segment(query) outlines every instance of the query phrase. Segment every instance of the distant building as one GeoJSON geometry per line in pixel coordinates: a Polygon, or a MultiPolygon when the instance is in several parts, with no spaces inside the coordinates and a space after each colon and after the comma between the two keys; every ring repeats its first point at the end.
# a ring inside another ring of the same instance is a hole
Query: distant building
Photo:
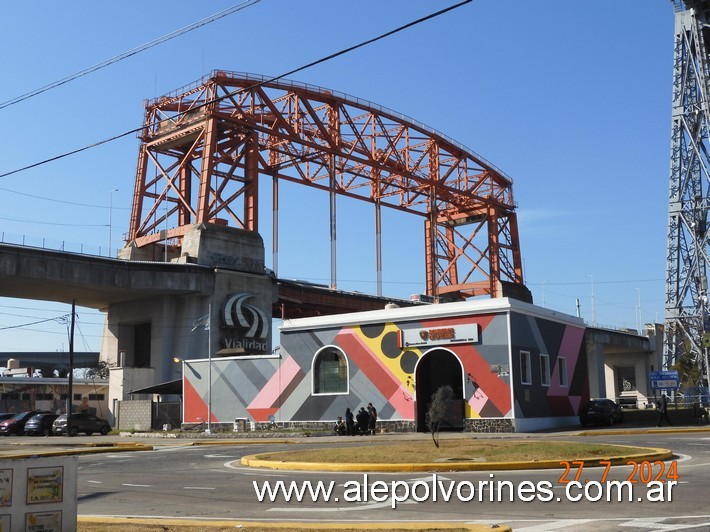
{"type": "MultiPolygon", "coordinates": [[[[55,376],[66,377],[69,370],[69,352],[51,351],[53,352],[6,352],[0,353],[0,375],[2,372],[2,368],[8,368],[8,360],[15,360],[23,368],[31,368],[31,375],[39,370],[43,377],[51,377],[55,376]]],[[[75,352],[73,355],[73,368],[94,368],[98,367],[99,361],[99,352],[75,352]]]]}
{"type": "MultiPolygon", "coordinates": [[[[68,390],[68,378],[0,377],[0,412],[19,412],[31,410],[42,410],[57,413],[65,413],[68,390]]],[[[79,411],[83,401],[88,411],[104,418],[108,418],[108,380],[98,379],[80,379],[74,378],[72,388],[72,411],[79,411]]]]}

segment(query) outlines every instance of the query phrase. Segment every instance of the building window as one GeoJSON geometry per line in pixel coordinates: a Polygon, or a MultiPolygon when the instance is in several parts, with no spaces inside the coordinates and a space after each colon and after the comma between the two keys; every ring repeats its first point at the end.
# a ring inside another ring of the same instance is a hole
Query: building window
{"type": "Polygon", "coordinates": [[[520,351],[520,368],[521,384],[532,384],[531,363],[531,357],[530,352],[524,351],[520,351]]]}
{"type": "Polygon", "coordinates": [[[566,358],[562,357],[558,357],[558,369],[559,385],[562,387],[568,387],[568,378],[566,358]]]}
{"type": "Polygon", "coordinates": [[[103,401],[105,397],[105,395],[103,394],[90,394],[89,393],[88,398],[90,401],[100,400],[98,401],[103,401]]]}
{"type": "Polygon", "coordinates": [[[2,393],[0,397],[4,400],[19,400],[21,396],[17,393],[2,393]]]}
{"type": "Polygon", "coordinates": [[[550,386],[550,374],[549,355],[545,354],[540,354],[540,366],[541,382],[542,386],[550,386]]]}
{"type": "Polygon", "coordinates": [[[348,366],[346,357],[341,351],[335,348],[326,348],[314,356],[313,373],[313,394],[348,394],[348,366]]]}
{"type": "Polygon", "coordinates": [[[55,396],[51,393],[37,393],[35,397],[36,400],[53,400],[55,396]]]}
{"type": "Polygon", "coordinates": [[[78,401],[80,401],[82,398],[82,394],[80,393],[74,393],[73,396],[73,400],[78,401]]]}

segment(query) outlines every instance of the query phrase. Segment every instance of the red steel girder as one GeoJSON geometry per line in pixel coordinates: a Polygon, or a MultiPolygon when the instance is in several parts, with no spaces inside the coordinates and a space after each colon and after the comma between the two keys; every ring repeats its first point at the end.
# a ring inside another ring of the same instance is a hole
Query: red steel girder
{"type": "Polygon", "coordinates": [[[137,171],[129,238],[137,247],[182,235],[184,225],[222,220],[244,229],[258,231],[258,177],[260,173],[357,199],[424,217],[427,293],[433,295],[452,294],[462,297],[481,295],[500,296],[500,281],[523,284],[512,180],[475,152],[416,121],[375,104],[315,86],[247,74],[218,71],[190,86],[147,103],[137,171]],[[166,229],[166,220],[175,221],[166,229]]]}

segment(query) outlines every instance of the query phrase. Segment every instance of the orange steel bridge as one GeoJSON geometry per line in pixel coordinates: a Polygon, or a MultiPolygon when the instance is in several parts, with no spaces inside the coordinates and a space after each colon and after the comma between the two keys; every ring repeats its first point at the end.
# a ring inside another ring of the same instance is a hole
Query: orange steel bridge
{"type": "Polygon", "coordinates": [[[278,212],[280,179],[327,191],[330,202],[331,289],[336,289],[336,197],[341,196],[369,202],[374,207],[378,294],[382,294],[381,207],[397,209],[423,218],[427,295],[452,300],[483,295],[502,297],[502,285],[523,285],[522,265],[511,179],[475,152],[416,121],[373,103],[312,85],[242,73],[216,71],[192,85],[146,103],[128,241],[139,248],[163,241],[166,246],[180,241],[188,225],[198,223],[224,223],[252,231],[259,232],[259,175],[272,176],[273,269],[278,273],[278,212]]]}

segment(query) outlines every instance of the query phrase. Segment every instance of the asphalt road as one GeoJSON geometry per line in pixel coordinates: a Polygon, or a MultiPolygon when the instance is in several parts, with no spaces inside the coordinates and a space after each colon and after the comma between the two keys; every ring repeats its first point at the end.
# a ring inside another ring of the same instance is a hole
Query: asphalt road
{"type": "MultiPolygon", "coordinates": [[[[671,448],[678,457],[663,464],[644,464],[579,470],[573,463],[567,473],[564,466],[550,470],[439,473],[435,479],[431,473],[384,473],[378,474],[260,470],[242,467],[238,460],[244,455],[265,451],[292,450],[294,445],[234,445],[186,446],[164,445],[158,440],[154,451],[79,456],[79,515],[214,518],[327,522],[405,521],[421,523],[429,521],[502,523],[527,532],[557,530],[565,531],[648,530],[710,530],[710,509],[706,498],[710,488],[710,432],[697,433],[631,434],[586,437],[573,434],[547,434],[539,437],[564,440],[591,439],[612,443],[671,448]],[[264,482],[307,481],[333,485],[330,502],[312,501],[308,495],[299,503],[294,495],[288,502],[281,492],[273,501],[259,502],[255,487],[263,490],[264,482]],[[584,501],[585,485],[591,498],[603,495],[604,480],[635,481],[631,502],[584,501]],[[406,491],[414,495],[393,509],[391,499],[373,501],[372,485],[391,490],[394,482],[397,495],[404,497],[406,491]],[[649,502],[644,483],[656,478],[663,482],[652,495],[670,500],[649,502]],[[367,501],[355,486],[368,484],[367,501]],[[564,480],[574,480],[576,475],[581,484],[568,485],[564,480]],[[471,501],[458,500],[471,497],[471,486],[475,495],[471,501]],[[344,498],[355,499],[358,492],[360,501],[348,502],[344,498]],[[436,503],[431,495],[436,488],[438,495],[436,503]],[[568,500],[568,496],[582,499],[576,502],[568,500]],[[443,501],[448,490],[449,502],[443,501]],[[499,488],[498,481],[508,482],[499,488]]],[[[320,443],[316,439],[300,444],[299,449],[333,446],[334,442],[320,443]]]]}

